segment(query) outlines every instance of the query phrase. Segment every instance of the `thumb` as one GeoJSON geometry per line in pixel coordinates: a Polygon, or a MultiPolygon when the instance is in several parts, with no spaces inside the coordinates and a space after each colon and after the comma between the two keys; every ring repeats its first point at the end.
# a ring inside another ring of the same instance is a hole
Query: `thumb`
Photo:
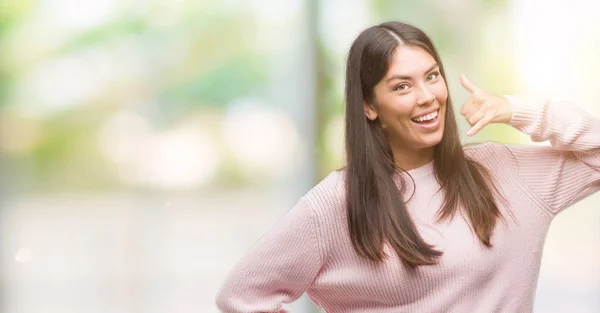
{"type": "Polygon", "coordinates": [[[469,81],[463,73],[460,77],[461,84],[462,84],[465,89],[471,93],[473,93],[480,90],[479,89],[479,88],[469,81]]]}

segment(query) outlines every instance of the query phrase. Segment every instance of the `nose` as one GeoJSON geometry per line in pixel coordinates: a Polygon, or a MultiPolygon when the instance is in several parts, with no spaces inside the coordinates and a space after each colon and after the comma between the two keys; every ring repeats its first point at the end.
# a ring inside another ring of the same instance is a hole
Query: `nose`
{"type": "Polygon", "coordinates": [[[430,90],[426,87],[422,87],[424,88],[421,88],[421,92],[417,101],[417,104],[420,105],[424,105],[431,104],[435,99],[435,95],[429,91],[430,90]]]}

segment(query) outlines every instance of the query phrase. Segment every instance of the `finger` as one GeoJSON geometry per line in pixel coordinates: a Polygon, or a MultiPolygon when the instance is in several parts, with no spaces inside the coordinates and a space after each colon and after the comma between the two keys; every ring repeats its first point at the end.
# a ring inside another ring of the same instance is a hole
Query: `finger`
{"type": "Polygon", "coordinates": [[[469,97],[469,98],[463,105],[460,113],[467,118],[468,118],[480,109],[481,106],[479,101],[479,97],[474,94],[469,97]]]}
{"type": "Polygon", "coordinates": [[[470,125],[473,126],[485,116],[486,112],[486,110],[482,108],[481,108],[469,116],[466,117],[470,125]]]}
{"type": "Polygon", "coordinates": [[[472,98],[474,98],[474,102],[479,105],[484,104],[486,100],[485,94],[480,90],[476,90],[472,95],[472,98]]]}
{"type": "Polygon", "coordinates": [[[466,77],[463,73],[460,77],[461,84],[462,84],[465,89],[471,93],[474,93],[481,90],[466,78],[468,77],[466,77]]]}
{"type": "Polygon", "coordinates": [[[491,110],[486,112],[484,116],[470,129],[467,133],[468,136],[472,136],[476,134],[492,120],[496,112],[491,110]]]}

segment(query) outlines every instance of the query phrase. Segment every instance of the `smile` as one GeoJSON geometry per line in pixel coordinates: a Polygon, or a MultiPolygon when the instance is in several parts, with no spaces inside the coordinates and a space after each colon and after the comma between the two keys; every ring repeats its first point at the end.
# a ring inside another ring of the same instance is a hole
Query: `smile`
{"type": "Polygon", "coordinates": [[[423,130],[432,131],[438,130],[440,125],[439,112],[439,108],[438,110],[428,113],[412,118],[411,119],[414,125],[423,130]]]}
{"type": "Polygon", "coordinates": [[[419,123],[424,122],[428,122],[433,120],[437,118],[438,116],[439,110],[436,110],[436,111],[423,115],[416,117],[412,118],[413,121],[419,123]]]}

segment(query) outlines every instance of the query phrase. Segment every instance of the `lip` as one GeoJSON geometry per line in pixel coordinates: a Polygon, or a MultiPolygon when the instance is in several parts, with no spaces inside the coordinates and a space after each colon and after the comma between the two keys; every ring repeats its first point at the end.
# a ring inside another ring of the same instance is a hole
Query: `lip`
{"type": "Polygon", "coordinates": [[[414,116],[410,119],[412,119],[424,116],[437,111],[439,110],[439,108],[435,108],[437,109],[434,109],[425,113],[423,113],[419,115],[414,116]]]}
{"type": "MultiPolygon", "coordinates": [[[[435,121],[430,123],[424,124],[417,123],[411,120],[411,123],[416,127],[423,130],[428,131],[437,131],[440,127],[440,123],[441,117],[439,113],[438,112],[438,117],[436,117],[435,121]]],[[[425,113],[425,115],[431,113],[436,111],[431,111],[433,112],[425,113]]],[[[424,115],[419,115],[422,116],[424,115]]]]}

